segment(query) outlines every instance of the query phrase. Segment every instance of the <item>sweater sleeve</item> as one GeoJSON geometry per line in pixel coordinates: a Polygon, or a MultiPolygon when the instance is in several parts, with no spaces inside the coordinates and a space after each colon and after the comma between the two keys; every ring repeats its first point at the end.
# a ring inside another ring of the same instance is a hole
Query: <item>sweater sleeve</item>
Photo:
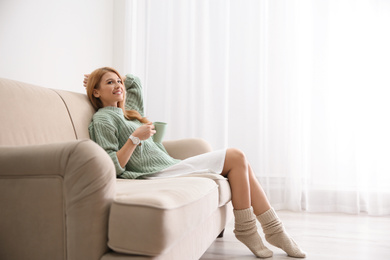
{"type": "Polygon", "coordinates": [[[126,77],[125,81],[126,95],[125,105],[126,109],[139,111],[138,112],[142,115],[140,116],[144,116],[144,108],[143,99],[142,88],[141,83],[139,78],[130,74],[127,74],[126,77]]]}
{"type": "Polygon", "coordinates": [[[115,166],[117,176],[121,175],[125,170],[125,168],[121,167],[117,157],[116,153],[119,149],[118,137],[117,136],[117,131],[114,127],[109,124],[103,124],[96,122],[91,124],[89,128],[90,135],[92,140],[93,140],[106,151],[111,158],[115,166]]]}

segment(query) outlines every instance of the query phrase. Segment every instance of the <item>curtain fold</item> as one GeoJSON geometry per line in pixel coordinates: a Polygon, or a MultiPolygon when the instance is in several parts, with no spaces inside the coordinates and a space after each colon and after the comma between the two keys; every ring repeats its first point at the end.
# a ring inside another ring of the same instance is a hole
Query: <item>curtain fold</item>
{"type": "Polygon", "coordinates": [[[150,120],[167,122],[169,129],[166,138],[203,137],[215,148],[237,147],[244,151],[275,208],[324,212],[368,213],[372,215],[390,215],[390,123],[388,118],[390,89],[390,33],[390,4],[384,0],[300,1],[179,0],[148,1],[126,0],[125,17],[125,60],[124,71],[139,75],[145,87],[146,113],[150,120]]]}

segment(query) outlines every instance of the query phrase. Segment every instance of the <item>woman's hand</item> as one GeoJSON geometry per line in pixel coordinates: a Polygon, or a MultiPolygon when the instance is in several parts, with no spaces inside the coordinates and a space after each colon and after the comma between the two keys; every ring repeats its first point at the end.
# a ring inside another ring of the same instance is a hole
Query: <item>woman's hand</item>
{"type": "Polygon", "coordinates": [[[83,84],[86,89],[87,86],[88,78],[90,74],[84,74],[84,79],[83,84]]]}
{"type": "Polygon", "coordinates": [[[137,137],[141,140],[145,140],[149,138],[157,132],[154,130],[154,126],[152,122],[145,124],[137,128],[132,134],[133,136],[137,137]]]}
{"type": "MultiPolygon", "coordinates": [[[[120,163],[121,167],[125,167],[131,156],[136,148],[136,147],[130,139],[129,138],[123,147],[115,154],[117,154],[118,162],[120,163]]],[[[154,129],[154,125],[150,122],[139,127],[131,134],[136,137],[137,137],[141,140],[145,140],[149,138],[154,134],[157,132],[154,129]]]]}

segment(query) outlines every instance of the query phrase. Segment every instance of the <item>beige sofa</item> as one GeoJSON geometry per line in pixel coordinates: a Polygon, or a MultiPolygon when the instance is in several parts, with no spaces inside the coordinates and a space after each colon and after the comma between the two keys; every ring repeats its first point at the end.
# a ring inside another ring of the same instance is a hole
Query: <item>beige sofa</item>
{"type": "MultiPolygon", "coordinates": [[[[0,259],[14,260],[29,259],[109,260],[114,259],[199,259],[224,228],[232,216],[230,187],[226,179],[218,175],[210,174],[154,180],[124,180],[116,179],[114,167],[108,155],[99,146],[89,139],[87,127],[94,112],[85,95],[77,93],[51,89],[6,79],[0,79],[0,259]]],[[[210,146],[199,138],[163,142],[166,148],[173,157],[182,158],[210,151],[210,146]]]]}

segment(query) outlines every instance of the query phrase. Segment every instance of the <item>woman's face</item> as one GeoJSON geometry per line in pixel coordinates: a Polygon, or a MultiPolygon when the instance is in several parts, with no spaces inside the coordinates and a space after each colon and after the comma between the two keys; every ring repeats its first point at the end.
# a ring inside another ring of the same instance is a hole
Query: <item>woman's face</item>
{"type": "Polygon", "coordinates": [[[112,72],[106,72],[101,79],[98,89],[94,89],[93,95],[101,100],[103,107],[111,106],[116,107],[118,107],[118,102],[123,101],[124,97],[124,87],[122,81],[122,80],[116,73],[112,72]]]}

